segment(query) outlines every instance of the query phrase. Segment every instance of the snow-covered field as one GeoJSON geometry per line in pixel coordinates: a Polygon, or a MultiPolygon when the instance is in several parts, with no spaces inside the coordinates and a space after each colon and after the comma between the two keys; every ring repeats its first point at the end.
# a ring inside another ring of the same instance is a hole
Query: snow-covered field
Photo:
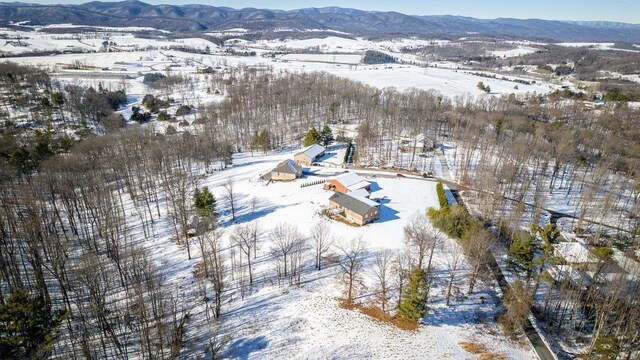
{"type": "Polygon", "coordinates": [[[355,64],[360,64],[362,57],[361,55],[337,54],[288,54],[281,57],[280,60],[291,61],[321,62],[332,63],[355,64]]]}
{"type": "MultiPolygon", "coordinates": [[[[465,268],[460,272],[451,306],[443,304],[446,293],[446,258],[457,248],[453,240],[445,239],[437,249],[434,258],[434,277],[426,322],[415,332],[405,331],[380,323],[356,311],[339,308],[339,300],[345,288],[339,278],[339,267],[331,263],[322,271],[312,270],[312,257],[307,257],[308,264],[300,288],[278,285],[270,253],[271,244],[266,234],[279,223],[284,222],[294,225],[304,236],[309,236],[309,229],[315,222],[325,222],[338,242],[361,236],[367,243],[363,284],[356,301],[370,305],[375,288],[371,272],[374,253],[381,249],[400,249],[403,245],[403,228],[410,217],[438,204],[433,181],[405,178],[368,177],[374,184],[371,198],[387,198],[382,207],[380,220],[363,227],[354,227],[322,217],[318,212],[327,206],[330,194],[319,185],[301,188],[300,184],[323,178],[312,175],[289,183],[266,183],[257,180],[259,175],[269,170],[282,160],[293,156],[294,151],[264,156],[237,155],[233,167],[205,178],[202,183],[212,189],[218,200],[224,237],[228,238],[239,225],[258,221],[263,233],[254,272],[255,283],[242,300],[234,282],[223,305],[223,329],[233,336],[228,348],[230,357],[241,359],[320,358],[425,359],[460,359],[474,357],[460,347],[459,342],[468,341],[483,344],[494,353],[515,359],[535,359],[529,345],[511,342],[502,336],[493,319],[497,294],[496,284],[481,284],[471,297],[463,295],[465,268]],[[237,205],[236,219],[232,221],[222,185],[230,178],[234,180],[237,205]]],[[[167,282],[180,286],[183,292],[199,292],[193,281],[193,267],[200,256],[188,261],[184,252],[167,237],[151,244],[156,259],[167,273],[167,282]]],[[[195,315],[188,331],[199,334],[204,305],[195,303],[191,313],[195,315]]]]}
{"type": "MultiPolygon", "coordinates": [[[[138,38],[133,35],[128,28],[113,28],[114,33],[101,32],[77,34],[60,34],[35,31],[33,32],[0,30],[0,34],[3,34],[3,39],[0,45],[0,54],[4,53],[14,55],[31,52],[38,52],[68,50],[83,51],[89,52],[104,51],[103,42],[107,41],[114,44],[107,45],[115,50],[122,51],[143,50],[149,47],[162,48],[185,46],[201,49],[208,47],[212,49],[219,48],[215,43],[199,38],[187,38],[172,40],[159,38],[155,39],[138,38]],[[20,44],[16,43],[19,37],[20,44]]],[[[96,28],[106,32],[111,29],[96,28]]]]}
{"type": "Polygon", "coordinates": [[[534,53],[539,50],[536,48],[524,46],[520,46],[520,47],[512,49],[506,50],[497,50],[488,52],[493,56],[503,58],[515,57],[529,54],[534,53]]]}
{"type": "MultiPolygon", "coordinates": [[[[492,88],[492,94],[519,94],[532,93],[545,94],[558,86],[547,84],[538,84],[526,85],[499,79],[491,79],[452,69],[429,67],[428,68],[409,65],[362,65],[355,68],[348,65],[301,61],[273,61],[258,57],[241,57],[233,56],[192,54],[168,50],[164,51],[146,51],[99,54],[65,54],[47,57],[20,57],[12,60],[25,64],[53,67],[57,64],[71,64],[75,61],[79,61],[89,66],[102,67],[121,67],[127,70],[121,74],[144,72],[163,71],[167,65],[177,61],[185,62],[193,58],[203,65],[217,65],[223,63],[233,67],[245,66],[270,66],[277,70],[285,70],[299,72],[321,71],[358,81],[380,88],[394,87],[400,91],[415,88],[421,90],[435,90],[449,97],[468,95],[481,96],[485,93],[477,89],[477,83],[481,81],[492,88]],[[169,62],[166,55],[171,55],[173,60],[169,62]],[[129,62],[132,64],[118,64],[122,62],[129,62]]],[[[172,72],[195,72],[196,66],[173,68],[172,72]]],[[[332,60],[332,55],[325,55],[332,60]]],[[[132,87],[137,85],[131,82],[132,87]]]]}
{"type": "MultiPolygon", "coordinates": [[[[468,95],[475,96],[485,96],[475,87],[480,80],[491,87],[493,95],[507,94],[544,93],[554,90],[558,86],[544,83],[525,85],[502,80],[488,79],[460,71],[461,65],[428,67],[414,55],[401,53],[401,49],[430,45],[447,46],[448,41],[428,40],[412,38],[380,41],[376,42],[360,38],[352,39],[333,36],[300,40],[290,39],[249,41],[231,39],[226,42],[245,51],[255,51],[259,56],[249,57],[234,56],[224,53],[224,49],[209,41],[200,38],[168,39],[155,39],[139,38],[123,29],[120,33],[95,32],[79,34],[53,34],[40,31],[27,32],[4,29],[0,31],[6,40],[0,43],[0,53],[11,56],[19,55],[23,57],[7,58],[20,63],[45,66],[56,69],[75,63],[96,67],[91,74],[81,75],[74,71],[68,71],[71,78],[102,78],[119,75],[138,76],[147,72],[165,71],[170,64],[174,73],[195,72],[197,67],[227,65],[233,67],[244,66],[269,66],[276,70],[300,72],[322,71],[368,84],[379,88],[394,87],[401,91],[412,88],[437,91],[448,97],[468,95]],[[398,64],[373,66],[360,64],[363,53],[371,49],[388,52],[402,61],[416,63],[424,66],[398,64]],[[260,56],[270,51],[284,49],[291,52],[312,50],[321,52],[317,54],[289,53],[274,59],[260,56]],[[66,50],[80,53],[33,57],[24,57],[31,51],[66,50]],[[203,51],[208,48],[209,54],[195,54],[169,50],[169,48],[183,46],[203,51]],[[116,52],[104,52],[108,49],[116,52]],[[109,44],[103,45],[106,40],[109,44]]],[[[521,44],[514,44],[515,48],[493,56],[512,56],[536,49],[521,44]]],[[[137,87],[136,81],[128,81],[132,89],[137,87]]],[[[243,29],[231,29],[241,34],[243,29]]]]}

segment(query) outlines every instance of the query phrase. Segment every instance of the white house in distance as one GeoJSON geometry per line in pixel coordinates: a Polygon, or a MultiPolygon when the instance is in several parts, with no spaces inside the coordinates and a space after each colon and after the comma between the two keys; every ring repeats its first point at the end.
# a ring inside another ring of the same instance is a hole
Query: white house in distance
{"type": "Polygon", "coordinates": [[[314,144],[304,149],[300,152],[294,155],[294,160],[299,164],[305,166],[309,166],[320,158],[324,155],[326,150],[322,145],[314,144]]]}

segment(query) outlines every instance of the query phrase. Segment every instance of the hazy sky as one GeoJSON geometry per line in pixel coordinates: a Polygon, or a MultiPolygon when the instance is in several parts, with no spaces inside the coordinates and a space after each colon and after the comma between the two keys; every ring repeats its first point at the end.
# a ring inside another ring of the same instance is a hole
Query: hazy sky
{"type": "MultiPolygon", "coordinates": [[[[146,2],[156,4],[179,4],[198,3],[216,6],[226,6],[234,8],[250,7],[276,9],[293,9],[309,7],[317,7],[336,6],[368,10],[393,11],[415,15],[458,15],[485,18],[510,17],[515,18],[535,18],[557,20],[592,20],[615,21],[640,24],[640,0],[611,0],[607,1],[597,0],[440,0],[436,1],[412,0],[314,0],[303,0],[299,1],[283,0],[260,1],[256,0],[173,0],[169,1],[157,0],[143,0],[146,2]]],[[[23,0],[21,1],[51,4],[56,3],[83,3],[91,0],[23,0]]]]}

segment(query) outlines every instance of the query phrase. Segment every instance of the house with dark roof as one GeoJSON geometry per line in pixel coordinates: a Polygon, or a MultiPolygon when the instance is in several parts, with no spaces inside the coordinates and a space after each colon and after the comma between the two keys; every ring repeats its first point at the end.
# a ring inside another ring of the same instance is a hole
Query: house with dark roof
{"type": "Polygon", "coordinates": [[[310,166],[324,155],[326,150],[322,145],[314,144],[304,149],[300,152],[294,155],[294,159],[298,164],[306,166],[310,166]]]}
{"type": "Polygon", "coordinates": [[[297,163],[291,159],[287,159],[278,164],[274,169],[267,173],[262,176],[262,179],[266,180],[279,181],[292,181],[302,176],[303,170],[301,166],[297,163]]]}
{"type": "Polygon", "coordinates": [[[379,204],[376,202],[363,197],[356,197],[345,193],[335,192],[329,199],[329,206],[332,211],[348,221],[362,226],[378,219],[380,214],[379,204]]]}

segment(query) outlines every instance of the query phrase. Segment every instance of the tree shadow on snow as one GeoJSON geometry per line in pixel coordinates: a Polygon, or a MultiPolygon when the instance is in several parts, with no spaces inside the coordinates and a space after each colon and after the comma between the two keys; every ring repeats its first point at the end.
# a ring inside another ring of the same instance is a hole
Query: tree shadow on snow
{"type": "Polygon", "coordinates": [[[492,301],[490,293],[483,291],[478,293],[474,296],[469,298],[456,299],[456,296],[452,297],[450,306],[436,307],[429,310],[421,322],[426,325],[435,326],[456,326],[466,324],[484,324],[493,323],[496,312],[495,303],[492,301]]]}
{"type": "Polygon", "coordinates": [[[249,339],[247,338],[242,338],[235,341],[230,344],[228,352],[231,359],[239,359],[244,360],[248,359],[251,353],[259,351],[267,347],[268,343],[267,339],[263,335],[258,337],[249,339]]]}
{"type": "MultiPolygon", "coordinates": [[[[224,227],[234,224],[240,224],[254,221],[289,205],[275,205],[270,202],[243,194],[236,194],[234,201],[236,205],[236,215],[234,220],[228,219],[219,223],[224,227]],[[255,203],[252,202],[255,198],[255,203]]],[[[224,216],[229,216],[231,212],[230,212],[228,204],[226,204],[226,210],[220,214],[224,216]]]]}

